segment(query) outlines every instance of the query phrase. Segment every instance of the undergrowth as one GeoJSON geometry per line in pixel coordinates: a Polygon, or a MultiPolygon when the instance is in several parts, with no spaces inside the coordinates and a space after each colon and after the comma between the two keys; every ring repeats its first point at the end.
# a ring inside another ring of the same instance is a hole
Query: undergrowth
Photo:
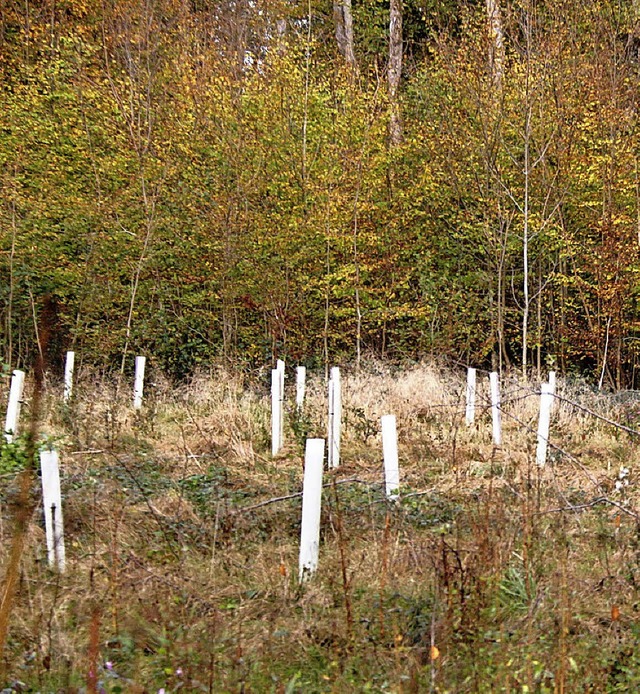
{"type": "MultiPolygon", "coordinates": [[[[141,413],[132,412],[127,384],[85,373],[70,404],[62,406],[52,386],[41,433],[55,437],[61,452],[67,565],[63,576],[48,569],[41,508],[31,522],[5,656],[4,692],[494,692],[633,691],[640,688],[640,657],[635,647],[639,636],[640,536],[635,435],[610,424],[636,422],[635,400],[602,396],[579,383],[561,383],[553,417],[551,461],[544,469],[535,466],[536,388],[507,379],[503,385],[504,445],[493,447],[486,389],[481,390],[476,423],[465,426],[462,375],[423,366],[392,373],[380,365],[369,373],[344,373],[344,430],[342,466],[325,476],[319,571],[301,586],[297,570],[304,437],[325,435],[325,385],[320,377],[311,379],[303,414],[288,410],[284,451],[273,460],[270,455],[268,382],[225,372],[198,376],[189,387],[174,388],[156,378],[141,413]],[[397,503],[384,498],[379,418],[389,412],[398,418],[402,492],[397,503]]],[[[2,447],[0,554],[6,566],[21,448],[2,447]]]]}

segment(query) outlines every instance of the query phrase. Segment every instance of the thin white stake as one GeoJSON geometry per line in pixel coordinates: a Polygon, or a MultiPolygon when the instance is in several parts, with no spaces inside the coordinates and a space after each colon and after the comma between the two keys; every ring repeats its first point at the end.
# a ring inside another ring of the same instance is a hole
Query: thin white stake
{"type": "Polygon", "coordinates": [[[550,384],[544,383],[541,387],[540,408],[537,441],[536,462],[541,467],[546,464],[546,460],[549,436],[551,411],[554,398],[553,391],[550,384]]]}
{"type": "Polygon", "coordinates": [[[57,569],[61,572],[65,571],[65,551],[59,467],[58,451],[52,450],[40,452],[40,460],[42,476],[43,504],[49,566],[57,569]]]}
{"type": "Polygon", "coordinates": [[[280,389],[279,393],[280,399],[280,432],[279,436],[280,448],[284,445],[284,404],[285,382],[285,361],[278,359],[277,362],[277,367],[280,377],[280,389]]]}
{"type": "Polygon", "coordinates": [[[550,371],[548,375],[548,381],[551,391],[552,394],[555,394],[556,388],[556,372],[554,371],[550,371]]]}
{"type": "Polygon", "coordinates": [[[306,367],[302,366],[298,366],[296,372],[296,407],[298,411],[302,411],[304,404],[306,384],[306,367]]]}
{"type": "Polygon", "coordinates": [[[339,367],[332,367],[328,390],[329,410],[328,437],[328,447],[327,456],[329,469],[337,468],[340,464],[341,427],[342,413],[341,390],[341,379],[339,367]]]}
{"type": "Polygon", "coordinates": [[[476,368],[468,368],[467,377],[466,400],[466,424],[469,425],[473,424],[475,417],[476,389],[476,368]]]}
{"type": "Polygon", "coordinates": [[[18,431],[18,425],[24,387],[25,373],[19,370],[14,370],[11,381],[10,392],[5,423],[5,438],[8,443],[12,442],[14,437],[18,431]]]}
{"type": "Polygon", "coordinates": [[[135,356],[135,369],[134,392],[134,409],[138,410],[141,409],[143,396],[144,380],[146,361],[146,357],[142,356],[135,356]]]}
{"type": "Polygon", "coordinates": [[[397,499],[399,495],[399,488],[400,484],[399,477],[398,447],[396,423],[396,419],[394,415],[386,415],[381,417],[381,424],[384,462],[386,494],[389,499],[397,499]]]}
{"type": "Polygon", "coordinates": [[[282,409],[281,386],[282,382],[280,370],[273,368],[272,373],[271,387],[272,405],[271,432],[272,442],[272,456],[276,456],[279,452],[282,444],[282,427],[281,423],[282,415],[282,409]]]}
{"type": "Polygon", "coordinates": [[[66,356],[64,379],[64,388],[63,399],[64,403],[68,403],[71,398],[73,389],[73,382],[75,359],[75,355],[74,351],[67,351],[66,356]]]}
{"type": "Polygon", "coordinates": [[[322,483],[324,456],[324,439],[307,439],[305,451],[305,461],[302,506],[301,533],[299,560],[299,576],[300,582],[317,571],[319,552],[322,483]]]}
{"type": "Polygon", "coordinates": [[[491,372],[490,375],[491,400],[492,404],[492,419],[493,439],[494,445],[501,446],[502,442],[501,419],[499,381],[499,377],[497,372],[491,372]]]}

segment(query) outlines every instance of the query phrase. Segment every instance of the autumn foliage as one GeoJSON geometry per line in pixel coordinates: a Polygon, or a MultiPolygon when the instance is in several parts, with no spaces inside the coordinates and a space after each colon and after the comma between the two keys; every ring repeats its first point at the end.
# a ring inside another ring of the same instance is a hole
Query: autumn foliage
{"type": "Polygon", "coordinates": [[[27,4],[7,1],[0,16],[0,226],[4,360],[14,366],[29,364],[37,350],[37,318],[46,295],[57,307],[52,357],[73,346],[87,363],[120,366],[131,351],[144,350],[168,373],[180,377],[218,356],[260,363],[281,355],[311,364],[372,354],[397,358],[437,353],[468,363],[543,369],[546,364],[590,372],[612,387],[637,384],[639,195],[637,107],[639,41],[635,6],[596,2],[499,3],[502,43],[496,54],[496,25],[488,23],[484,3],[404,4],[402,77],[390,100],[387,87],[389,7],[369,0],[353,1],[354,57],[345,62],[335,39],[332,4],[315,0],[308,5],[269,0],[210,3],[205,0],[35,1],[27,4]],[[402,122],[402,137],[390,136],[390,115],[402,122]]]}

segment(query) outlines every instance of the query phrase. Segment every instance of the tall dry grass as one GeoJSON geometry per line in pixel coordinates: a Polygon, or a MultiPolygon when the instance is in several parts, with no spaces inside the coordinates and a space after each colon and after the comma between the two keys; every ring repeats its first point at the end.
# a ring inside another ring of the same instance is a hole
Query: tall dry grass
{"type": "MultiPolygon", "coordinates": [[[[141,413],[132,410],[131,384],[107,374],[81,373],[71,405],[61,405],[59,384],[51,383],[45,397],[42,429],[62,450],[68,571],[61,577],[47,569],[40,510],[33,516],[21,565],[17,603],[11,614],[6,686],[19,680],[36,690],[177,691],[512,691],[601,691],[633,686],[635,611],[640,574],[638,547],[637,445],[633,436],[603,419],[635,428],[639,412],[633,396],[603,396],[582,383],[560,380],[553,418],[549,464],[541,469],[534,465],[538,408],[537,385],[506,377],[502,383],[504,440],[500,449],[492,444],[487,375],[479,373],[478,416],[470,428],[464,422],[465,374],[425,364],[402,369],[375,363],[366,371],[343,369],[343,465],[325,478],[320,565],[316,578],[301,587],[296,580],[304,438],[326,435],[326,383],[321,375],[310,375],[303,416],[295,413],[293,386],[288,385],[285,448],[271,459],[269,387],[265,376],[219,370],[196,375],[188,385],[174,386],[152,372],[141,413]],[[402,492],[398,504],[384,500],[379,417],[395,413],[398,422],[402,492]],[[620,466],[631,470],[621,481],[620,466]]],[[[15,494],[13,476],[2,477],[2,538],[10,538],[15,494]]],[[[7,543],[1,543],[0,558],[7,567],[7,543]]]]}

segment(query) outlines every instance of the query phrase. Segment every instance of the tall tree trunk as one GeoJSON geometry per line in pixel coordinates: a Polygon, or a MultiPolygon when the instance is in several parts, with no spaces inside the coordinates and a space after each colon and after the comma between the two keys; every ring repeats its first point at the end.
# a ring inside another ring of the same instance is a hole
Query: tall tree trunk
{"type": "Polygon", "coordinates": [[[486,0],[486,7],[491,45],[489,59],[491,75],[494,88],[499,93],[502,89],[504,74],[505,53],[504,44],[504,32],[501,13],[500,0],[486,0]]]}
{"type": "Polygon", "coordinates": [[[530,205],[531,161],[530,153],[532,109],[529,97],[529,76],[527,67],[527,79],[526,96],[527,108],[525,117],[524,142],[524,190],[523,213],[523,248],[522,252],[523,264],[523,304],[522,327],[522,380],[527,381],[528,355],[528,336],[531,301],[529,289],[529,270],[530,260],[529,253],[530,231],[530,205]]]}
{"type": "Polygon", "coordinates": [[[543,286],[542,269],[542,259],[538,265],[538,284],[536,297],[537,305],[537,327],[536,354],[537,379],[539,383],[542,378],[542,352],[543,330],[542,304],[544,284],[543,286]]]}
{"type": "Polygon", "coordinates": [[[402,0],[390,0],[389,50],[388,82],[390,106],[391,110],[390,125],[390,142],[392,146],[398,145],[402,138],[402,126],[400,110],[398,99],[398,92],[402,69],[403,47],[402,36],[403,38],[402,15],[403,9],[402,0]]]}
{"type": "Polygon", "coordinates": [[[13,361],[13,311],[14,289],[14,266],[16,246],[17,231],[16,210],[15,197],[11,201],[11,245],[9,255],[9,279],[7,306],[5,321],[5,343],[6,347],[5,356],[5,363],[10,365],[11,369],[17,363],[13,361]]]}
{"type": "Polygon", "coordinates": [[[335,31],[338,50],[353,73],[357,72],[357,62],[355,57],[353,29],[352,4],[351,0],[334,0],[333,6],[333,10],[335,26],[335,31]]]}

